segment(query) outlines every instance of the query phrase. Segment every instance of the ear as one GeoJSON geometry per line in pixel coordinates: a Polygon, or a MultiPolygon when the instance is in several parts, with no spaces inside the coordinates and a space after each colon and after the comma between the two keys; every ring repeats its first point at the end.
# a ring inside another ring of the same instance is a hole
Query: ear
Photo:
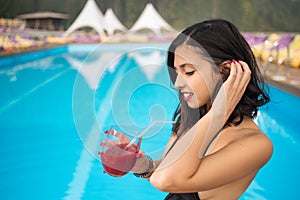
{"type": "Polygon", "coordinates": [[[231,61],[229,60],[225,60],[227,61],[224,61],[218,66],[219,72],[221,76],[223,81],[225,81],[228,77],[230,73],[231,63],[231,61]]]}

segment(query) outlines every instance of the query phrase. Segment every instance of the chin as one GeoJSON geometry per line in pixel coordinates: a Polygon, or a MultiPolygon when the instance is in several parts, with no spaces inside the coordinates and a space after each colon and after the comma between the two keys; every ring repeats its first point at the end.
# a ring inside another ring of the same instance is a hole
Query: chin
{"type": "Polygon", "coordinates": [[[196,103],[192,104],[194,103],[188,103],[186,104],[190,107],[188,108],[195,109],[200,108],[202,105],[199,106],[199,104],[194,104],[196,103]]]}
{"type": "Polygon", "coordinates": [[[207,104],[207,103],[202,102],[204,103],[194,102],[187,102],[187,105],[192,109],[197,109],[207,104]]]}

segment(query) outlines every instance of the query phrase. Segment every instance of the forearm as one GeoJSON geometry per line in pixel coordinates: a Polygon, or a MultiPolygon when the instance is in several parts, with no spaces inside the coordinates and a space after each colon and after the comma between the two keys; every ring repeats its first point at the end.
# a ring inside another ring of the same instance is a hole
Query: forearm
{"type": "MultiPolygon", "coordinates": [[[[133,169],[131,170],[132,172],[142,174],[140,173],[145,173],[149,167],[150,163],[149,162],[149,157],[148,159],[144,152],[141,152],[142,156],[139,158],[137,160],[133,169]]],[[[153,160],[154,170],[159,166],[163,159],[162,158],[158,158],[160,159],[153,160]]],[[[166,144],[166,149],[167,149],[171,146],[174,141],[174,136],[170,136],[172,137],[169,140],[167,146],[166,144]]],[[[164,153],[164,155],[162,157],[166,155],[164,153]]]]}
{"type": "Polygon", "coordinates": [[[157,166],[161,163],[162,159],[152,160],[152,158],[151,157],[144,154],[143,155],[141,158],[138,158],[134,167],[131,171],[134,173],[140,174],[145,173],[150,171],[148,170],[154,171],[156,167],[157,166]],[[150,166],[153,165],[153,167],[150,166]]]}
{"type": "Polygon", "coordinates": [[[181,137],[173,148],[161,163],[156,171],[152,175],[150,180],[152,184],[156,187],[161,190],[170,191],[179,189],[183,191],[190,189],[188,187],[190,181],[193,181],[192,177],[198,172],[199,167],[201,163],[203,149],[206,149],[208,145],[211,140],[218,132],[223,126],[223,121],[219,114],[216,112],[209,111],[206,115],[201,118],[187,133],[181,137]]]}

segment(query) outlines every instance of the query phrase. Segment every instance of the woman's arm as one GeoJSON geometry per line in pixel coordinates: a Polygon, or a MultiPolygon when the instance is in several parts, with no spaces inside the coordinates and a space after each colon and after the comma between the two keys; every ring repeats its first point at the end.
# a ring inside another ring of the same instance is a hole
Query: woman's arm
{"type": "MultiPolygon", "coordinates": [[[[256,171],[264,165],[269,159],[272,154],[272,145],[266,136],[252,132],[242,139],[232,142],[225,147],[214,153],[204,158],[200,159],[198,152],[197,143],[199,138],[195,138],[191,146],[179,157],[175,160],[164,160],[159,168],[154,172],[150,178],[151,183],[158,189],[163,191],[176,193],[203,191],[215,188],[229,183],[256,171]]],[[[179,140],[175,148],[179,147],[179,140]]]]}
{"type": "MultiPolygon", "coordinates": [[[[250,137],[229,145],[224,149],[206,158],[202,158],[201,150],[206,148],[208,144],[206,141],[213,137],[223,126],[242,96],[250,79],[250,71],[246,63],[240,62],[241,63],[231,64],[231,71],[228,80],[223,84],[223,88],[214,102],[211,110],[204,116],[180,139],[162,162],[159,167],[152,175],[150,179],[151,183],[160,190],[171,192],[186,192],[207,190],[227,183],[243,176],[258,168],[260,164],[256,162],[252,165],[254,159],[251,156],[260,154],[255,150],[253,152],[252,140],[257,140],[257,137],[250,137]],[[238,151],[241,145],[245,146],[242,151],[238,151]],[[217,167],[221,169],[216,170],[217,167]]],[[[264,157],[258,160],[263,163],[264,157]]],[[[259,140],[257,142],[264,142],[267,140],[259,140]]],[[[256,144],[258,146],[265,146],[256,144]]]]}
{"type": "Polygon", "coordinates": [[[156,171],[152,175],[150,178],[150,183],[160,190],[169,192],[181,190],[183,184],[191,180],[193,176],[197,171],[200,165],[202,159],[200,157],[199,153],[205,136],[205,132],[208,128],[210,123],[210,112],[209,112],[186,133],[179,139],[172,149],[160,164],[156,171]],[[202,129],[198,129],[199,126],[202,129]]]}
{"type": "MultiPolygon", "coordinates": [[[[151,164],[152,158],[147,157],[146,153],[142,151],[140,151],[141,156],[138,158],[134,166],[131,171],[134,173],[141,174],[146,173],[148,169],[149,171],[149,167],[151,164]]],[[[169,140],[166,146],[164,154],[162,157],[164,157],[164,156],[166,152],[170,147],[174,141],[176,136],[172,135],[169,140]]],[[[155,170],[157,166],[159,166],[162,160],[162,158],[154,160],[153,161],[153,171],[155,170]]]]}
{"type": "Polygon", "coordinates": [[[162,159],[152,160],[152,158],[147,156],[146,154],[142,153],[141,152],[142,156],[137,159],[135,164],[131,171],[132,172],[138,174],[142,174],[146,173],[153,172],[156,167],[157,166],[161,163],[162,159]],[[152,169],[149,169],[150,168],[152,169]]]}

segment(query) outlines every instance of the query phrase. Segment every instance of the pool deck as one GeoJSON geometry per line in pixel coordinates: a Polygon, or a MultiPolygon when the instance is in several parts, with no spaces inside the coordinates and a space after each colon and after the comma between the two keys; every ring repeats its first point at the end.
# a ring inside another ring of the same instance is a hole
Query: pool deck
{"type": "MultiPolygon", "coordinates": [[[[265,74],[267,80],[266,83],[267,83],[285,91],[286,91],[296,96],[300,97],[300,68],[287,68],[286,66],[282,65],[276,66],[276,64],[270,64],[264,74],[265,74]]],[[[263,72],[263,69],[260,70],[263,72]]]]}
{"type": "Polygon", "coordinates": [[[30,53],[31,52],[43,50],[53,48],[58,46],[62,46],[64,45],[56,44],[47,44],[45,45],[39,46],[27,48],[19,49],[15,49],[7,51],[0,51],[0,58],[3,57],[12,56],[26,53],[30,53]]]}

